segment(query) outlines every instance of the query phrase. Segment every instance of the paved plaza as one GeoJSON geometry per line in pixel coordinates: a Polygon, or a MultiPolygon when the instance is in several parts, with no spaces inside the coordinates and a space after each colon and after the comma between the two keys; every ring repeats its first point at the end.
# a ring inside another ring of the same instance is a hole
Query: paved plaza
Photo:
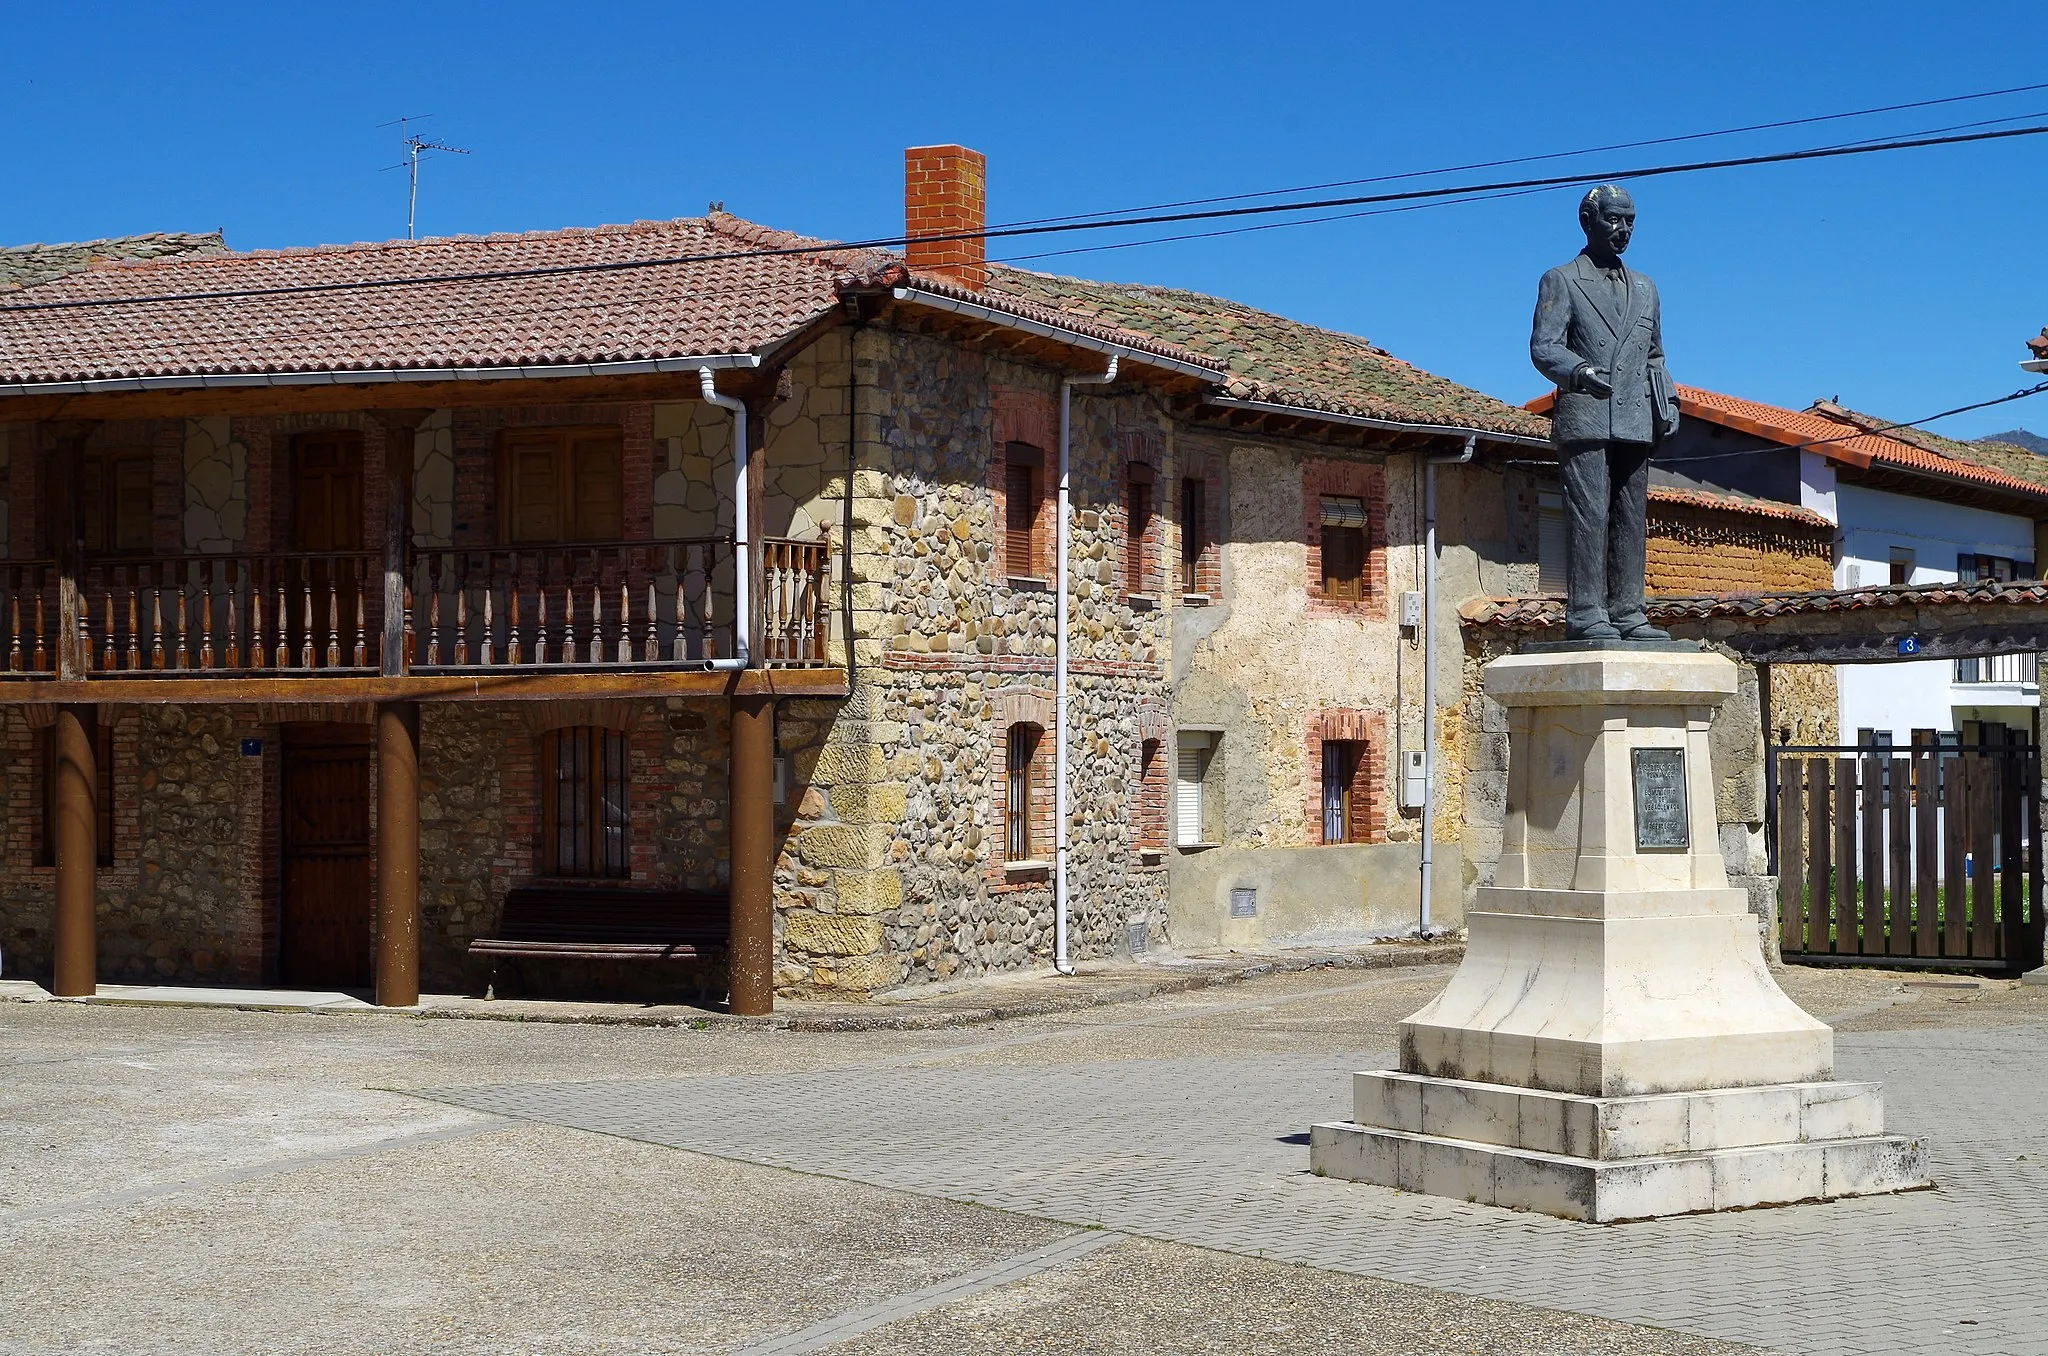
{"type": "Polygon", "coordinates": [[[1283,1352],[2048,1352],[2048,1133],[2048,991],[1858,973],[1787,971],[1787,991],[1839,1026],[1842,1075],[1887,1080],[1891,1124],[1931,1141],[1935,1192],[1601,1228],[1320,1179],[1306,1172],[1306,1125],[1345,1114],[1350,1070],[1386,1062],[1394,1023],[1443,983],[1439,966],[1420,971],[1299,973],[1074,1012],[937,1031],[704,1031],[318,1014],[0,1004],[0,1310],[0,1351],[996,1352],[1013,1350],[1283,1352]]]}

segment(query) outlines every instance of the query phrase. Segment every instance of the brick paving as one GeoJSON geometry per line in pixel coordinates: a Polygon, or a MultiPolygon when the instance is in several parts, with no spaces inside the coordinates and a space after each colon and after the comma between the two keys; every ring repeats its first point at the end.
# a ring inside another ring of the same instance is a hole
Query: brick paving
{"type": "Polygon", "coordinates": [[[948,1066],[966,1049],[803,1073],[446,1088],[418,1094],[468,1108],[1205,1247],[1579,1312],[1790,1351],[1818,1353],[1958,1352],[2004,1356],[2048,1350],[2048,1046],[2040,1026],[1847,1033],[1837,1038],[1841,1077],[1886,1079],[1890,1127],[1928,1138],[1938,1190],[1905,1196],[1599,1227],[1319,1179],[1306,1172],[1306,1126],[1347,1114],[1350,1070],[1388,1064],[1385,1054],[1301,1055],[948,1066]]]}

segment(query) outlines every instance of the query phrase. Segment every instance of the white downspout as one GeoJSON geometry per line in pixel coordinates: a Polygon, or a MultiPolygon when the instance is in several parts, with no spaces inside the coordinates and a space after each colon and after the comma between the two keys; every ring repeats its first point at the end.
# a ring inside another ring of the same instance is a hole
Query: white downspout
{"type": "Polygon", "coordinates": [[[1070,841],[1068,797],[1069,727],[1068,623],[1069,603],[1071,390],[1075,385],[1107,384],[1116,378],[1121,354],[1111,353],[1106,370],[1098,376],[1067,376],[1061,382],[1056,519],[1055,788],[1055,851],[1054,874],[1055,900],[1055,970],[1064,976],[1075,973],[1069,958],[1068,854],[1070,841]]]}
{"type": "Polygon", "coordinates": [[[1436,469],[1439,464],[1466,464],[1475,454],[1476,436],[1467,434],[1460,454],[1428,458],[1425,469],[1423,614],[1425,671],[1423,688],[1424,724],[1422,753],[1423,793],[1420,822],[1421,842],[1419,932],[1427,938],[1431,927],[1433,860],[1433,822],[1436,787],[1434,773],[1437,714],[1436,604],[1437,564],[1436,521],[1436,469]]]}
{"type": "Polygon", "coordinates": [[[719,394],[715,388],[712,367],[700,367],[699,372],[701,390],[704,400],[733,412],[734,479],[733,483],[734,533],[735,646],[732,658],[708,660],[706,667],[714,671],[740,670],[750,666],[751,624],[751,586],[750,571],[747,418],[745,404],[740,398],[719,394]]]}

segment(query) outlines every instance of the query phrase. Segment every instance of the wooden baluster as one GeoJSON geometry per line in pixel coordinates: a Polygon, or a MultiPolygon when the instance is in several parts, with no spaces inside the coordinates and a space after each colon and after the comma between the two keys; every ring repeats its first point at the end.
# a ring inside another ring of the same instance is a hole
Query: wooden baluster
{"type": "Polygon", "coordinates": [[[150,663],[152,670],[161,671],[166,665],[166,654],[163,642],[164,628],[162,601],[161,568],[153,564],[149,569],[149,585],[151,596],[151,623],[152,641],[150,663]]]}
{"type": "Polygon", "coordinates": [[[302,597],[302,632],[300,652],[300,667],[311,671],[315,666],[315,634],[314,583],[310,561],[301,559],[301,574],[298,587],[302,597]]]}
{"type": "Polygon", "coordinates": [[[213,561],[202,561],[198,564],[196,586],[199,592],[200,636],[199,666],[202,671],[211,671],[214,667],[213,624],[213,592],[214,572],[213,561]]]}
{"type": "Polygon", "coordinates": [[[108,567],[105,572],[106,583],[103,612],[104,618],[100,666],[102,670],[111,672],[117,668],[116,632],[115,623],[115,581],[119,571],[114,567],[108,567]]]}
{"type": "Polygon", "coordinates": [[[142,585],[142,570],[140,566],[131,566],[125,571],[129,584],[127,613],[128,643],[125,666],[131,671],[140,670],[143,665],[139,642],[139,595],[142,585]]]}
{"type": "Polygon", "coordinates": [[[25,571],[18,567],[11,567],[8,571],[9,591],[9,641],[7,665],[9,671],[20,672],[22,667],[23,653],[21,642],[21,612],[19,595],[25,571]]]}
{"type": "Polygon", "coordinates": [[[224,561],[226,571],[224,644],[226,669],[238,671],[241,667],[241,643],[239,597],[243,582],[242,561],[238,558],[224,561]]]}
{"type": "Polygon", "coordinates": [[[438,572],[433,569],[433,557],[429,561],[427,581],[429,590],[428,601],[428,634],[426,663],[431,667],[440,664],[441,642],[441,598],[446,576],[446,564],[444,556],[440,561],[442,569],[438,572]]]}
{"type": "Polygon", "coordinates": [[[650,560],[647,582],[646,632],[642,653],[643,660],[651,663],[659,660],[658,612],[658,600],[656,572],[650,560]]]}
{"type": "Polygon", "coordinates": [[[498,651],[496,624],[495,591],[495,573],[496,557],[491,552],[484,555],[483,585],[482,648],[481,663],[488,666],[494,664],[498,651]]]}
{"type": "Polygon", "coordinates": [[[456,631],[454,648],[457,663],[466,664],[471,663],[471,641],[468,623],[468,605],[469,583],[468,578],[469,558],[465,554],[460,560],[456,577],[456,631]]]}
{"type": "Polygon", "coordinates": [[[535,664],[542,665],[547,662],[548,642],[547,585],[547,559],[545,553],[538,553],[536,559],[537,626],[535,641],[535,664]]]}
{"type": "Polygon", "coordinates": [[[37,582],[35,592],[35,624],[36,640],[33,656],[33,670],[39,672],[48,672],[48,652],[45,640],[44,599],[45,576],[40,567],[37,571],[37,582]]]}
{"type": "Polygon", "coordinates": [[[365,609],[366,577],[362,559],[358,558],[352,562],[351,568],[355,578],[355,627],[352,654],[353,667],[360,669],[367,668],[367,634],[365,609]]]}
{"type": "Polygon", "coordinates": [[[506,664],[516,667],[521,663],[522,649],[520,593],[521,587],[520,559],[517,553],[509,553],[507,558],[508,596],[508,641],[506,664]]]}
{"type": "Polygon", "coordinates": [[[597,550],[591,550],[590,555],[592,574],[590,646],[589,644],[589,662],[594,665],[602,663],[603,655],[602,649],[603,631],[602,606],[602,562],[597,550]]]}
{"type": "Polygon", "coordinates": [[[255,670],[265,667],[269,658],[264,635],[264,615],[268,581],[266,573],[269,564],[260,557],[251,559],[249,577],[250,619],[250,667],[255,670]]]}
{"type": "Polygon", "coordinates": [[[404,584],[401,597],[403,611],[402,634],[402,653],[408,668],[417,661],[417,643],[413,612],[415,601],[412,578],[408,576],[404,584]]]}
{"type": "Polygon", "coordinates": [[[574,557],[564,552],[563,561],[564,592],[563,596],[564,620],[560,648],[562,662],[573,664],[576,658],[574,610],[574,557]]]}
{"type": "Polygon", "coordinates": [[[325,569],[328,585],[328,596],[326,614],[326,640],[325,653],[326,665],[330,670],[341,665],[341,651],[342,611],[339,589],[340,575],[343,564],[341,558],[330,558],[325,569]]]}
{"type": "Polygon", "coordinates": [[[617,663],[624,664],[632,663],[632,643],[630,575],[628,548],[620,548],[618,556],[620,605],[618,626],[617,663]]]}
{"type": "Polygon", "coordinates": [[[177,637],[173,660],[174,669],[181,671],[189,669],[188,583],[189,577],[185,570],[177,570],[176,575],[176,619],[177,637]]]}
{"type": "Polygon", "coordinates": [[[274,561],[271,565],[273,582],[275,586],[275,604],[273,619],[275,635],[274,656],[275,667],[281,670],[289,667],[290,657],[288,634],[290,613],[287,589],[288,585],[289,567],[283,562],[274,561]]]}

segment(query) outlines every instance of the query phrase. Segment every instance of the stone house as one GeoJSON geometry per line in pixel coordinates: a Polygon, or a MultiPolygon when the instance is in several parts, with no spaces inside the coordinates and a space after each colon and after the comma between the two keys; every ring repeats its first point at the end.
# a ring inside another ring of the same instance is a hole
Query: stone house
{"type": "Polygon", "coordinates": [[[477,982],[472,945],[514,931],[513,900],[590,921],[653,900],[715,901],[719,934],[703,947],[738,1011],[764,1011],[775,994],[843,994],[1133,950],[1412,930],[1423,852],[1418,755],[1433,728],[1439,922],[1456,923],[1463,884],[1458,604],[1483,591],[1471,551],[1446,550],[1439,606],[1425,607],[1427,538],[1508,537],[1504,467],[1545,453],[1541,419],[1408,366],[1371,344],[1193,293],[1028,274],[984,260],[982,159],[956,146],[907,153],[905,253],[847,250],[724,216],[578,230],[95,264],[0,300],[0,490],[15,526],[0,547],[0,740],[5,744],[3,965],[79,993],[99,979],[375,987],[382,1003],[477,982]],[[1434,651],[1440,720],[1424,709],[1434,651]]]}

